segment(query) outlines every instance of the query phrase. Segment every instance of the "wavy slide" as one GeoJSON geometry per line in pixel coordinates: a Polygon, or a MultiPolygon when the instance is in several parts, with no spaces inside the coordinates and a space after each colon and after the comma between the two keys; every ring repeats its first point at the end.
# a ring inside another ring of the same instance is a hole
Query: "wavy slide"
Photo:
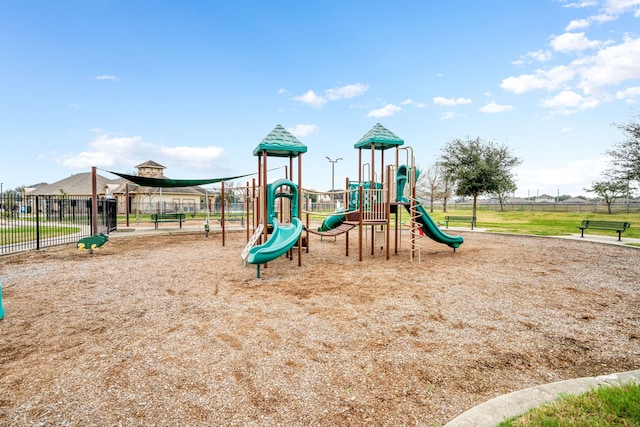
{"type": "Polygon", "coordinates": [[[249,251],[247,261],[250,264],[264,264],[279,257],[284,254],[295,245],[298,240],[303,228],[301,220],[294,216],[290,224],[279,224],[276,218],[273,219],[273,232],[268,240],[264,244],[252,247],[249,251]]]}
{"type": "MultiPolygon", "coordinates": [[[[433,220],[422,204],[418,202],[415,207],[418,215],[415,219],[419,224],[426,236],[439,243],[445,244],[454,249],[458,248],[464,241],[463,236],[452,236],[443,232],[433,220]]],[[[397,201],[409,204],[409,200],[402,196],[404,192],[404,188],[407,182],[407,175],[410,169],[405,165],[400,165],[396,174],[397,201]]],[[[411,214],[409,205],[405,205],[406,210],[411,214]]],[[[420,172],[416,171],[416,180],[420,172]]]]}
{"type": "MultiPolygon", "coordinates": [[[[425,234],[427,236],[436,242],[445,244],[454,249],[458,248],[464,241],[463,236],[451,236],[441,231],[441,230],[428,213],[422,204],[416,204],[416,210],[419,215],[414,219],[419,223],[422,230],[425,234]]],[[[405,208],[410,212],[410,207],[405,204],[405,208]]],[[[401,198],[403,202],[409,202],[405,198],[401,198]]]]}

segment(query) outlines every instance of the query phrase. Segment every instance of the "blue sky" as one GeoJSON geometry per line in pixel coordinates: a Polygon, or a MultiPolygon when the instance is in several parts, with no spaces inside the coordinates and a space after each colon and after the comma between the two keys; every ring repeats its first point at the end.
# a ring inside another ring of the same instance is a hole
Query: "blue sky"
{"type": "MultiPolygon", "coordinates": [[[[18,1],[0,0],[0,139],[2,146],[0,176],[4,189],[63,179],[72,174],[91,171],[91,167],[133,173],[135,165],[151,159],[167,167],[164,174],[175,179],[224,177],[257,171],[253,150],[278,123],[287,128],[309,148],[303,159],[303,187],[327,190],[331,187],[331,164],[325,157],[344,159],[335,163],[336,188],[347,178],[357,179],[358,153],[352,146],[378,122],[411,145],[418,165],[424,169],[436,161],[447,141],[478,137],[508,146],[524,162],[517,169],[517,195],[587,194],[582,189],[598,179],[606,165],[603,153],[624,137],[612,123],[626,123],[640,111],[640,0],[545,0],[349,1],[136,1],[102,0],[18,1]]],[[[288,162],[274,159],[268,165],[274,168],[288,162]]]]}

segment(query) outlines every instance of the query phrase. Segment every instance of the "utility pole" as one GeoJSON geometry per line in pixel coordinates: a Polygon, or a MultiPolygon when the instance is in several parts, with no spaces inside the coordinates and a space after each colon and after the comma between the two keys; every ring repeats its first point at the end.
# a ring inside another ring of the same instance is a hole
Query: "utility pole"
{"type": "Polygon", "coordinates": [[[334,183],[334,171],[335,163],[336,163],[340,160],[344,160],[341,158],[337,158],[334,160],[333,160],[327,156],[324,157],[332,164],[332,179],[331,192],[333,192],[335,188],[334,183]]]}

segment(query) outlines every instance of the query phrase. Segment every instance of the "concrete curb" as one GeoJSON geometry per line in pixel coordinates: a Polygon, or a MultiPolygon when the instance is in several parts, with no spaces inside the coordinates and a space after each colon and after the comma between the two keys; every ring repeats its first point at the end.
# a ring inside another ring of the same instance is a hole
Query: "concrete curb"
{"type": "Polygon", "coordinates": [[[587,377],[545,384],[502,395],[488,401],[468,410],[446,424],[444,427],[494,427],[506,419],[523,414],[538,406],[555,401],[564,394],[579,395],[599,387],[608,386],[618,386],[622,384],[634,382],[640,384],[640,370],[634,370],[625,372],[593,377],[587,377]]]}

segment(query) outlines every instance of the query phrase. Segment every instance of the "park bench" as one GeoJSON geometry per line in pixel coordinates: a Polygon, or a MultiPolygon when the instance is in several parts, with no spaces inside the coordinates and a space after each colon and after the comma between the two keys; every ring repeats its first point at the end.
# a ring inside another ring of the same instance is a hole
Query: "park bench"
{"type": "Polygon", "coordinates": [[[476,218],[472,216],[445,216],[444,223],[447,229],[449,226],[449,222],[467,222],[471,224],[471,229],[473,229],[476,221],[476,218]]]}
{"type": "Polygon", "coordinates": [[[618,232],[618,241],[621,241],[621,233],[627,229],[632,225],[628,222],[614,221],[587,220],[586,220],[582,220],[582,225],[576,227],[581,229],[581,237],[584,237],[584,230],[586,229],[609,230],[618,232]]]}
{"type": "Polygon", "coordinates": [[[180,222],[180,228],[182,228],[182,224],[185,219],[185,213],[159,213],[157,214],[152,214],[151,217],[152,220],[155,224],[155,229],[158,229],[158,224],[161,222],[180,222]]]}

